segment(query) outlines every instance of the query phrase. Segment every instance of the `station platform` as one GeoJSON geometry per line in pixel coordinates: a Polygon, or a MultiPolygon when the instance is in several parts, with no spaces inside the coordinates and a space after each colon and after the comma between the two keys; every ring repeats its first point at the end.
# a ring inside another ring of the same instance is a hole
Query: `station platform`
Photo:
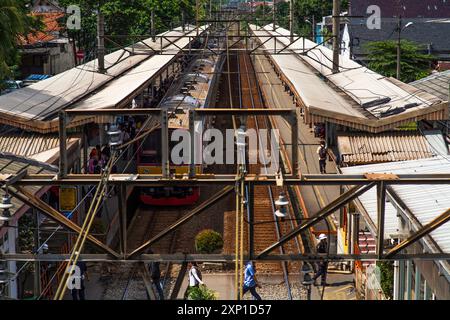
{"type": "MultiPolygon", "coordinates": [[[[265,97],[267,105],[272,108],[296,108],[291,96],[285,91],[282,82],[277,76],[267,59],[263,56],[257,55],[254,61],[255,69],[257,70],[261,88],[265,97]]],[[[320,144],[320,139],[314,136],[313,128],[311,128],[303,122],[301,117],[299,117],[299,166],[301,174],[320,174],[319,161],[317,151],[320,144]]],[[[313,215],[333,200],[339,196],[339,186],[301,186],[300,192],[304,205],[309,216],[313,215]]],[[[279,130],[281,138],[286,147],[289,158],[291,158],[292,151],[291,144],[291,129],[288,123],[280,117],[273,117],[273,121],[279,130]]],[[[337,173],[336,167],[333,161],[327,161],[327,173],[332,174],[337,173]]],[[[328,232],[327,228],[325,223],[319,223],[315,229],[315,233],[328,232]]],[[[331,217],[332,226],[334,232],[338,222],[336,212],[331,217]]]]}

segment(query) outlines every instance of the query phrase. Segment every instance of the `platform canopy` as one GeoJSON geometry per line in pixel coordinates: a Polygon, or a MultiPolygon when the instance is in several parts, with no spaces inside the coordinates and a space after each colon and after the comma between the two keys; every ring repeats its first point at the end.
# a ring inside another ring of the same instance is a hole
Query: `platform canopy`
{"type": "Polygon", "coordinates": [[[261,28],[251,25],[250,29],[264,48],[271,61],[284,82],[288,84],[300,103],[305,109],[305,122],[310,123],[328,122],[375,133],[386,131],[419,120],[447,120],[449,116],[447,106],[448,102],[433,95],[392,78],[388,78],[376,73],[352,60],[340,54],[339,73],[333,75],[333,51],[324,46],[317,44],[305,38],[295,37],[294,42],[290,45],[290,34],[288,30],[278,27],[274,32],[272,25],[261,28]]]}
{"type": "MultiPolygon", "coordinates": [[[[50,78],[0,97],[0,123],[20,128],[45,133],[59,130],[56,119],[60,110],[71,108],[97,109],[120,106],[124,101],[128,102],[133,94],[138,94],[152,78],[162,69],[185,47],[194,40],[197,33],[195,28],[190,27],[184,31],[180,27],[171,31],[160,34],[158,40],[153,42],[151,38],[138,42],[131,46],[111,53],[105,56],[105,67],[108,72],[104,74],[97,72],[98,60],[96,59],[50,78]],[[164,55],[159,55],[154,53],[164,49],[164,55]]],[[[78,119],[77,125],[87,121],[86,119],[78,119]]],[[[208,27],[204,26],[199,29],[203,32],[208,27]]]]}

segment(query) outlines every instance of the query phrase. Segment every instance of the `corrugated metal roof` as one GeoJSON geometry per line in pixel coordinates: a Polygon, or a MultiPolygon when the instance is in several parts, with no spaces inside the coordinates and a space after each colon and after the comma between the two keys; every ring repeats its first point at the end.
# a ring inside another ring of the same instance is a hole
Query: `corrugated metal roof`
{"type": "MultiPolygon", "coordinates": [[[[423,226],[430,222],[435,218],[450,208],[450,185],[391,185],[394,191],[410,210],[420,223],[423,226]]],[[[383,173],[404,174],[450,174],[450,158],[438,157],[433,157],[435,158],[401,162],[395,162],[380,164],[342,168],[342,173],[347,174],[383,173]]],[[[446,223],[434,231],[430,234],[436,243],[443,252],[450,253],[450,223],[446,223]]],[[[371,218],[373,224],[377,226],[376,194],[376,190],[374,189],[359,197],[359,199],[371,218]]],[[[397,219],[397,213],[392,204],[386,203],[386,224],[388,227],[386,231],[387,236],[396,229],[397,219]]]]}
{"type": "MultiPolygon", "coordinates": [[[[372,134],[364,134],[360,133],[340,135],[338,137],[338,147],[342,162],[351,165],[356,165],[397,161],[414,160],[433,157],[437,153],[428,142],[426,137],[418,132],[411,132],[403,131],[401,132],[393,132],[374,135],[372,134]]],[[[438,136],[441,136],[442,145],[445,149],[445,144],[441,133],[428,134],[434,137],[438,140],[438,136]]]]}
{"type": "Polygon", "coordinates": [[[411,83],[409,84],[417,88],[434,95],[444,100],[449,100],[450,90],[450,70],[441,72],[411,83]]]}
{"type": "Polygon", "coordinates": [[[276,48],[280,50],[285,46],[290,46],[284,51],[297,54],[285,55],[269,54],[279,70],[287,81],[292,87],[305,106],[305,120],[309,123],[327,121],[340,124],[344,123],[348,126],[356,128],[362,128],[366,131],[373,132],[385,131],[409,122],[419,120],[423,118],[431,120],[438,119],[447,119],[448,115],[447,104],[439,98],[425,92],[419,92],[413,87],[390,78],[384,77],[341,55],[340,60],[340,71],[337,75],[332,73],[332,50],[308,40],[301,38],[290,44],[289,31],[280,27],[273,31],[272,26],[266,26],[263,31],[251,25],[252,31],[259,39],[265,48],[272,51],[276,48]],[[277,46],[275,39],[268,39],[267,35],[277,35],[277,46]],[[363,104],[372,103],[376,101],[379,103],[373,106],[363,106],[363,104]],[[399,114],[390,114],[394,109],[399,114]],[[389,101],[381,102],[387,97],[389,101]]]}
{"type": "MultiPolygon", "coordinates": [[[[48,135],[28,133],[24,133],[18,134],[8,134],[0,136],[0,153],[5,154],[11,154],[18,157],[24,157],[43,162],[47,161],[59,154],[59,137],[56,135],[48,135]]],[[[71,138],[67,140],[68,147],[80,140],[77,138],[71,138]]]]}
{"type": "Polygon", "coordinates": [[[446,140],[442,134],[439,130],[434,130],[432,131],[425,131],[424,134],[427,141],[431,148],[432,148],[433,152],[446,158],[449,154],[449,147],[447,144],[446,140]]]}

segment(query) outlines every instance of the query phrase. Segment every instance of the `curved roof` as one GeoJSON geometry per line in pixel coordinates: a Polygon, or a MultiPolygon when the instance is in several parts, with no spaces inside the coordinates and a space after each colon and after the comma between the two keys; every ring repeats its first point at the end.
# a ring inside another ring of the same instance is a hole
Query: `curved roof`
{"type": "Polygon", "coordinates": [[[191,96],[180,94],[172,96],[171,96],[166,99],[165,100],[161,105],[161,108],[173,108],[182,107],[195,108],[199,107],[200,103],[197,99],[191,96]]]}
{"type": "Polygon", "coordinates": [[[194,66],[205,65],[209,64],[207,65],[213,66],[214,64],[215,63],[211,60],[209,59],[199,58],[201,59],[197,59],[194,63],[194,66]]]}
{"type": "Polygon", "coordinates": [[[194,81],[199,82],[208,83],[209,79],[205,74],[197,73],[187,73],[183,78],[184,81],[194,81]]]}

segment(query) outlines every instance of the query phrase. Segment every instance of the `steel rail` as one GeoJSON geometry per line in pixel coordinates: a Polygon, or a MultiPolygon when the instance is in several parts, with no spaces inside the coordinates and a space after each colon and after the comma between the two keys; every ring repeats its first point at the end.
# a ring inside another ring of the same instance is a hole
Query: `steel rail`
{"type": "MultiPolygon", "coordinates": [[[[249,69],[246,61],[246,57],[247,56],[243,55],[243,59],[249,92],[249,94],[253,108],[256,108],[255,101],[253,94],[252,85],[250,80],[249,69]]],[[[284,260],[283,262],[281,262],[285,284],[287,289],[289,301],[293,299],[292,294],[291,288],[289,280],[288,268],[287,264],[284,260]]],[[[272,212],[273,216],[275,216],[276,207],[275,207],[273,191],[271,186],[268,186],[267,188],[269,195],[272,212]]],[[[278,242],[281,238],[281,228],[280,221],[275,218],[274,220],[274,223],[278,242]]],[[[260,130],[258,123],[258,117],[253,115],[254,119],[256,128],[258,135],[259,140],[262,141],[260,130]]],[[[280,253],[285,254],[284,246],[280,246],[280,253]]],[[[268,163],[265,155],[263,151],[264,164],[268,163]]],[[[265,174],[267,175],[268,173],[267,167],[264,165],[265,174]]],[[[238,72],[240,72],[240,60],[238,60],[238,72]]],[[[263,103],[261,96],[259,96],[261,104],[263,103]]],[[[254,81],[257,81],[256,76],[254,81]]],[[[242,91],[242,86],[240,86],[240,87],[242,91]]],[[[257,86],[258,84],[254,84],[257,86]]],[[[267,121],[266,124],[267,127],[267,121]]]]}

